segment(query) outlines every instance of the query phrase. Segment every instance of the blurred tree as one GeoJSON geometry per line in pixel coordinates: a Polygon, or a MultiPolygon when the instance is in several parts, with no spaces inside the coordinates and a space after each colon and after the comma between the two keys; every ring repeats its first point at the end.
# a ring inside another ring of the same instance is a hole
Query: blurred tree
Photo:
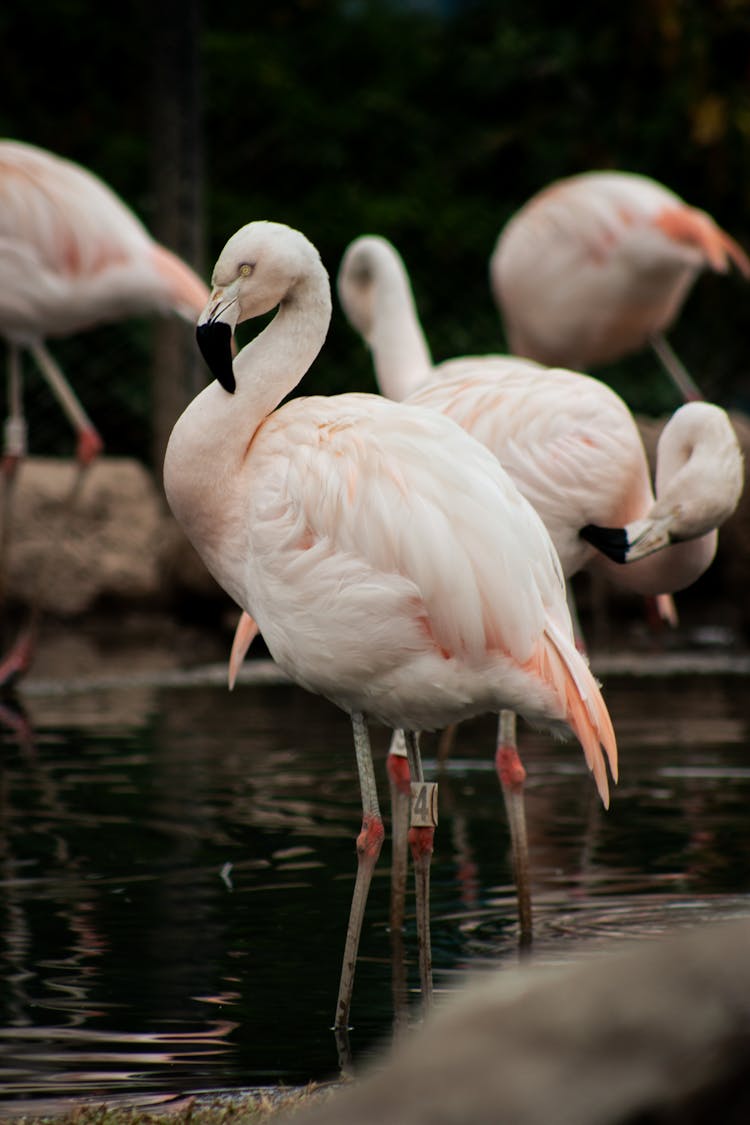
{"type": "MultiPolygon", "coordinates": [[[[118,19],[84,0],[47,0],[33,9],[12,0],[0,10],[0,47],[5,96],[0,112],[1,131],[50,147],[83,162],[106,178],[153,228],[185,209],[185,186],[198,188],[188,207],[205,218],[205,262],[211,264],[229,234],[252,217],[272,218],[302,228],[319,248],[333,278],[347,243],[362,232],[377,232],[391,239],[404,255],[435,358],[505,347],[487,283],[487,261],[502,224],[530,195],[552,179],[590,168],[617,167],[651,175],[710,213],[750,248],[748,141],[750,134],[750,0],[640,0],[613,8],[585,0],[571,8],[550,0],[412,0],[279,0],[263,6],[228,0],[219,7],[168,4],[159,8],[134,0],[118,19]],[[203,135],[178,118],[195,114],[196,81],[203,89],[203,135]],[[149,151],[152,134],[160,161],[171,164],[159,190],[149,151]],[[205,155],[205,203],[200,200],[202,151],[205,155]]],[[[162,442],[152,433],[149,376],[154,327],[147,323],[102,331],[83,348],[74,341],[76,383],[114,451],[131,451],[149,461],[162,442]],[[106,349],[109,377],[104,386],[95,376],[106,349]]],[[[672,337],[706,392],[727,405],[750,404],[743,340],[747,286],[737,278],[702,278],[672,337]]],[[[303,389],[325,392],[374,387],[369,358],[336,307],[329,338],[303,389]]],[[[636,409],[657,414],[676,405],[649,355],[602,372],[636,409]]],[[[188,256],[200,254],[197,243],[181,245],[184,228],[174,247],[188,256]]]]}

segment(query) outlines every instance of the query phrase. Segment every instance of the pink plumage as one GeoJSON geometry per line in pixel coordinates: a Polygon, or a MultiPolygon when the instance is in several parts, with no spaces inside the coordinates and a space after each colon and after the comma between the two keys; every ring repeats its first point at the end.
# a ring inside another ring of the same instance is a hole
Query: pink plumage
{"type": "Polygon", "coordinates": [[[625,172],[588,172],[552,183],[530,199],[508,222],[499,237],[490,261],[491,288],[501,313],[511,352],[546,364],[584,370],[611,362],[641,349],[665,334],[676,318],[696,278],[706,269],[724,273],[733,265],[746,277],[750,276],[750,260],[744,250],[706,212],[688,205],[676,193],[647,177],[625,172]]]}

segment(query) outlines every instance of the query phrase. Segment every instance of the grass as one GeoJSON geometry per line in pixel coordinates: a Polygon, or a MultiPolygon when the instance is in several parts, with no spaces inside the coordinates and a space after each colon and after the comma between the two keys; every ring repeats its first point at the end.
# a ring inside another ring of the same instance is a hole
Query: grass
{"type": "Polygon", "coordinates": [[[312,1084],[305,1088],[292,1090],[272,1089],[230,1096],[223,1095],[186,1098],[177,1103],[167,1102],[162,1108],[151,1106],[144,1108],[86,1104],[72,1107],[64,1113],[57,1115],[27,1116],[12,1118],[13,1125],[166,1125],[253,1125],[271,1120],[281,1114],[299,1109],[315,1100],[326,1097],[335,1084],[324,1085],[312,1084]]]}

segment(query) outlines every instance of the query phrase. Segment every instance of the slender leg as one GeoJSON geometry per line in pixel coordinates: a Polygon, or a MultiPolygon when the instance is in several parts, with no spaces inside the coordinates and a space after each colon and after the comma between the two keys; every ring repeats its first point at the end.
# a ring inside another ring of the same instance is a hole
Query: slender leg
{"type": "MultiPolygon", "coordinates": [[[[70,492],[61,508],[59,533],[54,536],[52,550],[39,570],[28,622],[10,650],[0,664],[0,686],[12,683],[27,671],[33,656],[41,613],[40,596],[51,569],[56,563],[69,519],[79,497],[88,467],[104,447],[101,439],[59,367],[42,342],[33,342],[28,348],[77,433],[77,469],[70,492]]],[[[22,411],[18,349],[11,347],[11,362],[9,388],[9,415],[6,425],[4,466],[15,465],[25,452],[25,422],[22,411]]],[[[12,480],[6,468],[2,539],[0,543],[0,564],[4,576],[11,515],[11,498],[12,480]]]]}
{"type": "Polygon", "coordinates": [[[438,744],[437,755],[438,766],[441,770],[452,751],[458,724],[452,724],[441,732],[438,744]]]}
{"type": "Polygon", "coordinates": [[[390,789],[392,857],[391,866],[390,929],[392,968],[392,988],[394,1011],[394,1022],[397,1029],[406,1022],[407,1008],[407,983],[404,956],[404,943],[403,932],[409,847],[408,840],[411,798],[410,777],[404,731],[397,730],[393,732],[386,765],[390,789]]]}
{"type": "Polygon", "coordinates": [[[685,402],[704,400],[704,396],[674,351],[664,335],[660,333],[651,338],[651,345],[657,356],[683,398],[685,402]]]}
{"type": "Polygon", "coordinates": [[[433,849],[434,827],[437,822],[436,809],[437,785],[425,783],[417,734],[412,731],[404,731],[411,779],[412,805],[409,841],[415,872],[416,912],[423,1011],[428,1011],[432,1003],[432,961],[430,931],[430,868],[433,849]]]}
{"type": "Polygon", "coordinates": [[[363,715],[353,712],[352,721],[356,756],[362,800],[363,814],[361,831],[357,839],[357,851],[358,865],[347,933],[334,1025],[335,1030],[348,1028],[357,955],[365,907],[373,872],[380,853],[384,836],[384,829],[379,807],[368,732],[363,715]]]}
{"type": "Polygon", "coordinates": [[[500,712],[496,756],[496,770],[501,784],[510,829],[514,874],[517,891],[520,929],[519,946],[523,949],[528,949],[532,941],[532,924],[530,874],[523,789],[526,773],[518,754],[516,742],[516,717],[514,712],[505,710],[500,712]]]}
{"type": "Polygon", "coordinates": [[[77,459],[81,465],[89,465],[103,449],[103,442],[86,412],[60,368],[44,344],[37,342],[29,346],[33,356],[52,391],[77,434],[77,459]]]}
{"type": "Polygon", "coordinates": [[[7,415],[4,426],[2,467],[3,485],[2,526],[0,533],[0,574],[2,581],[0,594],[4,600],[14,500],[18,465],[27,454],[26,424],[23,412],[20,352],[18,345],[10,342],[9,347],[7,392],[7,415]]]}
{"type": "Polygon", "coordinates": [[[396,730],[393,734],[387,760],[387,772],[390,786],[392,851],[391,882],[390,927],[392,932],[403,930],[408,859],[408,837],[410,818],[410,774],[404,732],[396,730]]]}

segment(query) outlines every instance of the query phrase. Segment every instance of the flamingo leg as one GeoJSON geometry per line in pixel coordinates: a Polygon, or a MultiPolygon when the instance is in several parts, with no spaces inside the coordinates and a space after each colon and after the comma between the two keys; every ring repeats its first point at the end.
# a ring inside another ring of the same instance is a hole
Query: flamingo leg
{"type": "Polygon", "coordinates": [[[18,464],[27,454],[27,443],[26,424],[23,412],[22,379],[19,345],[10,342],[9,349],[7,391],[7,417],[4,425],[2,470],[3,480],[2,527],[0,531],[0,576],[2,580],[0,595],[4,600],[13,513],[13,506],[18,464]]]}
{"type": "Polygon", "coordinates": [[[412,731],[404,731],[411,781],[412,805],[409,841],[415,873],[416,911],[422,1003],[425,1012],[432,1006],[432,961],[430,927],[430,872],[436,817],[434,802],[437,786],[425,784],[417,733],[412,731]]]}
{"type": "Polygon", "coordinates": [[[458,728],[458,724],[454,723],[445,728],[441,733],[438,744],[437,755],[438,766],[441,770],[452,751],[455,739],[455,735],[458,728]]]}
{"type": "Polygon", "coordinates": [[[379,807],[369,737],[363,715],[355,712],[351,715],[363,810],[362,828],[357,839],[357,852],[358,866],[351,906],[333,1030],[345,1030],[348,1026],[357,956],[365,908],[373,872],[381,850],[384,836],[384,829],[379,807]]]}
{"type": "MultiPolygon", "coordinates": [[[[87,469],[103,447],[102,440],[53,357],[41,342],[33,342],[27,346],[78,435],[76,456],[77,468],[72,487],[60,510],[60,533],[53,538],[57,549],[64,539],[64,531],[80,494],[87,469]]],[[[22,407],[20,367],[17,347],[11,346],[11,361],[9,373],[9,412],[6,424],[4,457],[5,479],[2,537],[0,541],[0,573],[5,575],[10,530],[13,486],[16,465],[26,451],[26,430],[22,407]]],[[[12,683],[27,671],[33,657],[41,614],[40,595],[58,553],[53,550],[40,568],[31,605],[29,622],[0,664],[0,686],[12,683]]]]}
{"type": "Polygon", "coordinates": [[[408,836],[410,817],[410,775],[404,731],[394,731],[386,764],[390,788],[392,849],[390,927],[392,932],[403,931],[408,859],[408,836]]]}
{"type": "Polygon", "coordinates": [[[498,735],[495,765],[502,789],[510,829],[514,876],[517,893],[520,930],[519,943],[521,949],[528,949],[532,942],[532,925],[530,871],[523,787],[527,775],[518,754],[516,740],[516,715],[513,711],[502,710],[499,717],[498,735]]]}
{"type": "Polygon", "coordinates": [[[393,733],[386,764],[390,790],[392,855],[391,863],[390,916],[389,924],[392,962],[392,988],[396,1028],[405,1020],[407,987],[404,959],[404,947],[403,934],[409,846],[408,839],[411,800],[410,777],[404,732],[396,729],[393,733]]]}
{"type": "Polygon", "coordinates": [[[663,334],[659,333],[650,338],[651,346],[685,402],[698,401],[704,401],[705,397],[663,334]]]}
{"type": "Polygon", "coordinates": [[[75,431],[77,435],[77,447],[76,456],[81,465],[89,465],[103,449],[103,443],[101,438],[59,366],[43,343],[37,342],[30,345],[31,352],[44,377],[75,431]]]}

